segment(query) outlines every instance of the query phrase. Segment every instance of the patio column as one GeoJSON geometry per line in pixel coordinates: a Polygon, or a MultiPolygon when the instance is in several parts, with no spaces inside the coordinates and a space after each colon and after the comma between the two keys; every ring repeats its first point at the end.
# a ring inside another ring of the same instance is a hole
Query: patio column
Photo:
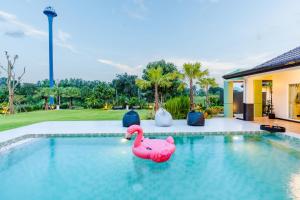
{"type": "Polygon", "coordinates": [[[233,81],[224,81],[224,116],[227,117],[233,117],[233,81]]]}
{"type": "Polygon", "coordinates": [[[254,90],[254,117],[262,117],[262,80],[254,80],[254,86],[253,84],[254,90]]]}
{"type": "Polygon", "coordinates": [[[243,119],[247,121],[253,121],[254,119],[254,92],[253,83],[254,83],[252,79],[245,79],[244,82],[244,108],[243,119]]]}

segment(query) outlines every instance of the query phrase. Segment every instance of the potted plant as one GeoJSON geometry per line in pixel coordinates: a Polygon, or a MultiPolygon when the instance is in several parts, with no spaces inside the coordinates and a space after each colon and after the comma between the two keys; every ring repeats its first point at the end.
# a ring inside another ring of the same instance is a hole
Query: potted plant
{"type": "Polygon", "coordinates": [[[274,111],[273,100],[272,96],[273,94],[272,86],[272,82],[269,82],[267,85],[268,89],[269,87],[270,95],[270,100],[268,100],[267,105],[267,112],[269,119],[275,119],[275,113],[272,111],[274,111]]]}
{"type": "MultiPolygon", "coordinates": [[[[183,66],[183,72],[182,76],[183,80],[187,80],[189,83],[189,87],[190,107],[190,111],[187,115],[187,124],[191,126],[204,126],[204,114],[201,112],[199,112],[195,111],[194,96],[194,89],[193,80],[196,79],[200,79],[207,75],[208,75],[208,70],[201,70],[201,66],[202,67],[200,63],[185,63],[183,66]]],[[[185,85],[185,83],[182,84],[185,85]]]]}

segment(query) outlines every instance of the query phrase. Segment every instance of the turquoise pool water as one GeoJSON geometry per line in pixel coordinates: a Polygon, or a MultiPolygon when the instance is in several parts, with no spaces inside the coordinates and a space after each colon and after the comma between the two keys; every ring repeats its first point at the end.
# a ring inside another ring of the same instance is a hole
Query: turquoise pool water
{"type": "Polygon", "coordinates": [[[292,144],[284,139],[276,136],[194,136],[192,137],[175,137],[177,149],[170,161],[162,164],[157,164],[147,160],[142,160],[133,156],[131,152],[131,146],[133,141],[125,142],[118,137],[91,137],[69,138],[54,138],[40,139],[34,142],[24,145],[9,152],[0,154],[0,200],[101,200],[112,199],[175,200],[192,199],[260,200],[279,200],[300,198],[300,154],[297,148],[299,144],[292,144]]]}

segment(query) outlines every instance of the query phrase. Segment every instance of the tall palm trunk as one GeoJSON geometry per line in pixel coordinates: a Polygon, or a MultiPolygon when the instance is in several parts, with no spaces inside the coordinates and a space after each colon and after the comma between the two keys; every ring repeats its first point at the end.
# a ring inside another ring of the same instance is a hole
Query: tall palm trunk
{"type": "Polygon", "coordinates": [[[206,106],[208,109],[210,102],[209,101],[208,88],[208,87],[205,88],[206,96],[206,106]]]}
{"type": "Polygon", "coordinates": [[[70,100],[69,109],[72,109],[73,105],[73,97],[70,97],[70,100]]]}
{"type": "Polygon", "coordinates": [[[158,103],[159,99],[158,92],[158,84],[155,84],[155,111],[157,111],[159,106],[158,103]]]}
{"type": "Polygon", "coordinates": [[[48,97],[44,97],[45,102],[44,105],[44,109],[47,110],[48,110],[48,106],[49,108],[48,103],[48,97]]]}
{"type": "Polygon", "coordinates": [[[194,106],[193,91],[193,81],[194,80],[190,79],[190,110],[194,110],[194,106]]]}

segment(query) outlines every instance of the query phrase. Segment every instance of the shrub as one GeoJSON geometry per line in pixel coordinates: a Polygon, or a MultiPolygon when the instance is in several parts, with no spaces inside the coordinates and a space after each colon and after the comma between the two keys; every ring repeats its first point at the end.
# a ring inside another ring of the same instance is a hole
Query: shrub
{"type": "Polygon", "coordinates": [[[38,103],[36,104],[24,104],[16,105],[15,108],[17,112],[29,112],[39,110],[43,107],[43,103],[38,103]]]}
{"type": "Polygon", "coordinates": [[[209,95],[209,100],[211,108],[213,106],[218,106],[222,105],[222,103],[219,95],[211,95],[210,97],[209,95]]]}
{"type": "Polygon", "coordinates": [[[60,109],[68,109],[69,108],[69,104],[67,103],[61,103],[60,105],[60,109]]]}
{"type": "Polygon", "coordinates": [[[216,116],[220,113],[222,113],[224,109],[223,106],[213,106],[211,107],[206,109],[205,112],[207,117],[209,118],[215,116],[216,116]]]}
{"type": "Polygon", "coordinates": [[[167,111],[171,113],[172,117],[175,119],[185,119],[189,111],[189,104],[190,102],[188,97],[184,96],[179,96],[181,97],[176,97],[169,100],[165,103],[165,107],[167,111]]]}
{"type": "Polygon", "coordinates": [[[128,98],[126,96],[122,95],[120,95],[114,102],[114,106],[122,106],[123,108],[126,107],[126,106],[128,102],[128,98]]]}
{"type": "Polygon", "coordinates": [[[146,117],[146,119],[151,120],[153,120],[155,118],[155,114],[154,107],[152,109],[148,110],[146,117]]]}
{"type": "Polygon", "coordinates": [[[0,104],[0,110],[1,112],[0,113],[3,114],[8,114],[9,112],[9,104],[6,102],[4,102],[0,104]]]}

